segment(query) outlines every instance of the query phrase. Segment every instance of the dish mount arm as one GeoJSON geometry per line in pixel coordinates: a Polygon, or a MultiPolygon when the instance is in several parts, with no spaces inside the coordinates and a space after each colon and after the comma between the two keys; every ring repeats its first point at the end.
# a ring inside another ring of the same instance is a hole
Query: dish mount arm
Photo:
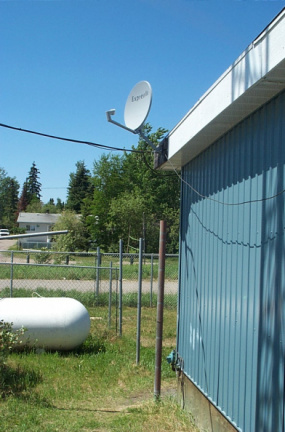
{"type": "Polygon", "coordinates": [[[122,124],[118,122],[113,120],[111,116],[115,115],[115,109],[112,109],[106,112],[107,120],[107,121],[116,125],[134,134],[139,134],[140,137],[156,152],[159,152],[159,148],[154,145],[149,139],[147,136],[145,136],[143,132],[141,127],[135,130],[129,128],[122,124]]]}

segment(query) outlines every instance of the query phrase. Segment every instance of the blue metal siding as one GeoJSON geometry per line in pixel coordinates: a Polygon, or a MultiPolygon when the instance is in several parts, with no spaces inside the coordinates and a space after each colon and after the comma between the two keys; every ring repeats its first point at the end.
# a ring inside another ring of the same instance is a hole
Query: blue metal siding
{"type": "Polygon", "coordinates": [[[236,427],[245,432],[284,432],[284,330],[285,279],[284,268],[285,251],[284,244],[284,193],[278,193],[285,189],[285,92],[244,121],[183,168],[182,177],[179,316],[178,331],[178,352],[183,361],[184,372],[224,414],[236,427]],[[277,194],[276,198],[266,199],[277,194]]]}

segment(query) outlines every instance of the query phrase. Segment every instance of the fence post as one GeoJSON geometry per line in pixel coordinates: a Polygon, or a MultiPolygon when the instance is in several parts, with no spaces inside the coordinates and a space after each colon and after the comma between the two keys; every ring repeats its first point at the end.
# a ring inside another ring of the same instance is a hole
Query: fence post
{"type": "Polygon", "coordinates": [[[11,253],[11,261],[10,276],[10,297],[14,296],[13,295],[13,250],[11,253]]]}
{"type": "Polygon", "coordinates": [[[139,263],[138,284],[138,289],[137,310],[137,333],[136,354],[136,364],[139,364],[140,358],[140,343],[141,323],[141,306],[142,286],[142,267],[143,247],[143,240],[141,237],[139,240],[139,263]]]}
{"type": "Polygon", "coordinates": [[[110,263],[110,271],[109,288],[109,306],[108,319],[108,323],[109,329],[111,326],[111,311],[112,295],[112,260],[110,263]]]}
{"type": "Polygon", "coordinates": [[[165,221],[160,221],[160,231],[159,254],[159,271],[158,278],[159,276],[158,285],[157,312],[156,344],[155,359],[155,374],[154,391],[154,395],[157,400],[160,398],[161,386],[161,371],[162,349],[163,323],[163,314],[164,292],[165,266],[165,254],[166,232],[166,225],[165,221]]]}
{"type": "Polygon", "coordinates": [[[152,302],[153,286],[153,254],[151,254],[151,267],[150,284],[150,307],[152,307],[152,302]]]}
{"type": "Polygon", "coordinates": [[[122,289],[123,269],[123,242],[124,241],[120,240],[119,245],[119,335],[122,336],[122,294],[123,296],[122,289]]]}
{"type": "Polygon", "coordinates": [[[99,295],[99,286],[100,272],[100,268],[99,270],[100,264],[100,247],[97,247],[97,262],[96,279],[96,296],[98,301],[99,295]]]}
{"type": "Polygon", "coordinates": [[[116,334],[118,334],[118,270],[116,267],[116,288],[115,305],[115,314],[116,330],[116,334]]]}

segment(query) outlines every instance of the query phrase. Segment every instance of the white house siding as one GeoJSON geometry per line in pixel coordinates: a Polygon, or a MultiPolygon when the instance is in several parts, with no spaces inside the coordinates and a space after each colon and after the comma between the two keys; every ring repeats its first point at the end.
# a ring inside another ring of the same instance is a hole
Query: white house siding
{"type": "MultiPolygon", "coordinates": [[[[19,216],[17,221],[20,228],[26,229],[26,234],[33,233],[37,233],[50,231],[60,216],[60,214],[38,213],[30,213],[20,212],[19,216]]],[[[40,236],[35,238],[31,237],[25,238],[25,242],[47,242],[50,236],[40,236]]]]}

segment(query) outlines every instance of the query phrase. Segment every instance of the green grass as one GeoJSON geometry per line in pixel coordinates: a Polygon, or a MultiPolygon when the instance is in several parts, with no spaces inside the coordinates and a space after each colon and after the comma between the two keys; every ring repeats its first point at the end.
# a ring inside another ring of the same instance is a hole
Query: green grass
{"type": "Polygon", "coordinates": [[[155,401],[153,394],[155,351],[156,309],[143,307],[142,314],[140,364],[136,365],[136,325],[137,309],[124,306],[123,313],[123,334],[121,338],[116,334],[113,324],[110,330],[107,325],[108,309],[101,306],[93,307],[87,302],[86,306],[92,318],[90,335],[85,344],[75,351],[67,353],[45,352],[38,354],[33,351],[10,354],[4,384],[2,379],[2,398],[0,405],[1,432],[22,432],[31,431],[35,432],[120,431],[146,431],[150,432],[171,431],[197,431],[190,414],[180,409],[174,396],[169,396],[169,390],[176,391],[176,377],[165,359],[171,350],[175,347],[176,311],[169,309],[164,312],[164,332],[162,372],[162,392],[160,401],[155,401]]]}
{"type": "MultiPolygon", "coordinates": [[[[40,287],[36,289],[37,294],[43,297],[70,297],[75,299],[90,307],[97,306],[109,306],[109,293],[101,293],[97,298],[93,292],[81,292],[77,290],[60,290],[62,289],[54,290],[40,287]]],[[[143,293],[141,297],[141,304],[144,308],[149,306],[156,307],[157,301],[157,295],[148,293],[143,293]]],[[[177,294],[164,294],[164,306],[168,309],[172,309],[176,311],[177,307],[177,294]]],[[[137,293],[129,293],[127,294],[123,294],[122,302],[124,306],[133,307],[137,307],[137,293]]],[[[13,297],[30,297],[35,296],[35,289],[18,288],[13,290],[13,297]]],[[[111,299],[111,305],[114,307],[118,307],[119,295],[113,292],[111,299]]],[[[6,287],[0,291],[0,296],[3,298],[10,297],[10,288],[6,287]]]]}
{"type": "MultiPolygon", "coordinates": [[[[47,265],[23,265],[15,264],[13,267],[13,277],[16,279],[49,279],[47,280],[67,278],[68,279],[83,280],[96,279],[97,270],[96,269],[97,264],[94,257],[82,256],[81,255],[70,258],[69,265],[64,265],[65,259],[62,265],[54,265],[53,261],[47,265]],[[87,268],[79,268],[75,266],[89,267],[87,268]]],[[[109,279],[110,269],[110,263],[112,260],[113,272],[113,276],[115,279],[115,269],[119,269],[119,263],[118,258],[105,256],[101,264],[100,279],[109,279]]],[[[171,280],[176,280],[178,277],[178,258],[166,258],[165,271],[165,278],[171,280]]],[[[128,259],[123,262],[123,278],[128,279],[138,279],[139,266],[136,260],[132,265],[128,259]]],[[[149,259],[145,259],[143,264],[142,275],[142,279],[150,279],[151,275],[151,263],[149,259]]],[[[1,265],[1,279],[10,278],[10,264],[1,265]]],[[[156,259],[153,264],[153,278],[158,279],[158,262],[156,259]]],[[[25,258],[25,254],[20,254],[15,251],[14,258],[25,258]]],[[[30,253],[30,262],[32,262],[35,254],[30,253]]]]}
{"type": "MultiPolygon", "coordinates": [[[[67,279],[70,280],[96,280],[96,271],[93,267],[85,268],[80,268],[72,266],[61,266],[39,265],[33,265],[13,264],[13,279],[34,279],[57,280],[67,279]]],[[[11,268],[10,264],[1,265],[1,279],[9,279],[10,277],[11,268]]],[[[101,278],[109,279],[109,271],[102,270],[101,278]]]]}

